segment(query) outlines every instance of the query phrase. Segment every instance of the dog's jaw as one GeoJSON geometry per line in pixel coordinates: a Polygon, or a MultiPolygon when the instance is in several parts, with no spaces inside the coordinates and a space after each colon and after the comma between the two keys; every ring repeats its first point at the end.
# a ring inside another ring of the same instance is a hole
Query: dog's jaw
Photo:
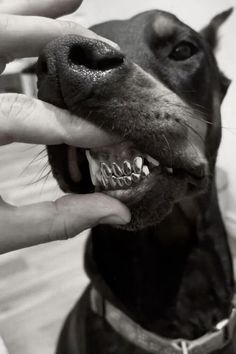
{"type": "MultiPolygon", "coordinates": [[[[182,199],[198,193],[205,189],[208,182],[208,178],[205,174],[198,176],[191,175],[182,169],[177,169],[161,165],[157,160],[136,150],[133,144],[123,142],[113,146],[92,150],[86,150],[85,154],[87,158],[90,172],[91,190],[104,193],[118,199],[129,207],[131,211],[132,217],[130,224],[120,227],[127,230],[137,230],[160,222],[171,210],[176,202],[182,199]]],[[[79,169],[76,148],[68,147],[68,168],[71,179],[75,182],[79,184],[82,177],[79,169]]]]}

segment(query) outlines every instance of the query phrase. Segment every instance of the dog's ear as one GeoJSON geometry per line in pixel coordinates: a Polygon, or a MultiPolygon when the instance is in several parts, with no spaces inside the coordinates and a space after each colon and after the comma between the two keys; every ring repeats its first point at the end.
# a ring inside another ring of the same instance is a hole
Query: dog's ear
{"type": "Polygon", "coordinates": [[[220,84],[222,96],[222,101],[223,99],[224,98],[231,83],[231,80],[230,79],[226,77],[224,73],[220,71],[220,84]]]}
{"type": "MultiPolygon", "coordinates": [[[[205,39],[213,50],[216,49],[218,41],[218,32],[220,27],[228,18],[232,13],[233,12],[233,8],[231,8],[215,16],[206,27],[202,29],[200,33],[205,39]]],[[[229,86],[230,86],[231,80],[226,77],[221,71],[220,74],[221,96],[222,101],[224,97],[225,96],[229,86]]]]}
{"type": "Polygon", "coordinates": [[[233,11],[233,7],[215,16],[206,27],[202,29],[200,33],[201,33],[213,50],[217,46],[218,32],[218,31],[220,27],[228,18],[232,13],[233,11]]]}

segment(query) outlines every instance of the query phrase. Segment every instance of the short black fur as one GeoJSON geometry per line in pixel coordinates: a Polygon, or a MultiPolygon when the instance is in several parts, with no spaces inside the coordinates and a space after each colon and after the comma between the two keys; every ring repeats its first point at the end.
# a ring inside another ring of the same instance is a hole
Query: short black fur
{"type": "MultiPolygon", "coordinates": [[[[215,177],[215,163],[221,136],[220,105],[226,93],[229,81],[218,68],[213,52],[216,42],[218,26],[230,15],[231,10],[219,15],[199,34],[168,13],[157,11],[142,13],[127,21],[111,21],[92,27],[95,32],[112,40],[120,45],[123,54],[107,45],[73,36],[60,39],[47,47],[39,60],[39,97],[86,118],[109,132],[114,132],[133,142],[140,150],[149,154],[168,166],[172,165],[182,173],[174,178],[166,176],[153,183],[152,188],[142,199],[129,204],[132,214],[132,223],[121,230],[110,226],[98,226],[93,229],[86,248],[85,267],[93,285],[104,297],[146,329],[169,338],[195,339],[212,330],[215,324],[230,315],[234,290],[232,263],[225,229],[218,205],[215,177]],[[80,46],[80,55],[89,48],[89,53],[99,61],[107,59],[96,73],[80,63],[69,71],[68,52],[74,46],[80,46]],[[183,62],[172,61],[170,54],[175,47],[182,44],[194,46],[194,55],[183,62]],[[103,66],[110,65],[110,58],[114,58],[111,72],[106,71],[103,66]],[[42,69],[46,61],[49,72],[45,75],[42,69]]],[[[74,308],[65,323],[58,345],[57,354],[146,354],[143,350],[129,343],[112,330],[108,324],[90,309],[90,286],[74,308]]],[[[77,154],[83,178],[78,185],[72,181],[67,168],[66,146],[48,147],[49,158],[54,174],[62,188],[66,191],[85,193],[93,191],[83,150],[78,148],[77,154]]],[[[236,354],[236,344],[232,341],[225,349],[213,354],[236,354]]]]}

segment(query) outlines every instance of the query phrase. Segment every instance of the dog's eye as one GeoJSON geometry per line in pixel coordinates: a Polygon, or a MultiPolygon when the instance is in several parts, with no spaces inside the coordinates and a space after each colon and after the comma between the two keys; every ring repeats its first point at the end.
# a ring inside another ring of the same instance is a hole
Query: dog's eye
{"type": "Polygon", "coordinates": [[[182,61],[186,60],[191,57],[197,52],[197,49],[192,43],[184,41],[180,43],[179,43],[170,54],[170,58],[175,60],[178,61],[182,61]]]}

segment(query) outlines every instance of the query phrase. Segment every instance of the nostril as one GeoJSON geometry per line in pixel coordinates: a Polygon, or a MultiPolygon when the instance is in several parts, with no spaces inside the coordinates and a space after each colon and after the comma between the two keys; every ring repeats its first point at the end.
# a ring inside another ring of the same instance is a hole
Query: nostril
{"type": "Polygon", "coordinates": [[[124,60],[124,56],[120,53],[112,51],[102,54],[93,50],[87,48],[83,48],[78,46],[74,46],[70,49],[69,56],[69,61],[71,65],[78,66],[84,66],[92,70],[99,70],[104,71],[113,69],[123,64],[124,60]]]}
{"type": "Polygon", "coordinates": [[[117,67],[118,67],[123,64],[124,60],[124,58],[118,57],[112,57],[110,58],[104,58],[97,62],[97,69],[100,70],[108,70],[113,69],[117,67]]]}

